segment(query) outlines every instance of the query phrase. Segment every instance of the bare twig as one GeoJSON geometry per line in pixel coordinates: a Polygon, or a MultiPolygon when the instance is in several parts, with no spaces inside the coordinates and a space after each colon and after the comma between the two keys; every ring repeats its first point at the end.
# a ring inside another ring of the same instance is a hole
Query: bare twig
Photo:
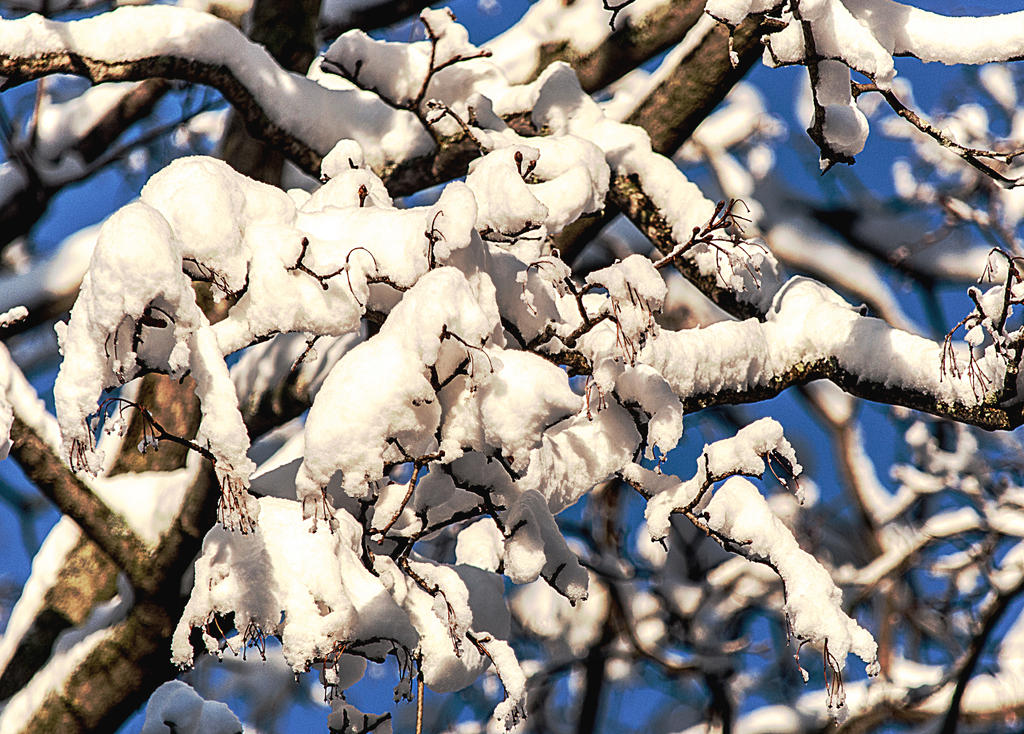
{"type": "Polygon", "coordinates": [[[904,104],[891,89],[883,89],[872,83],[853,83],[853,91],[855,95],[870,92],[879,93],[894,112],[945,148],[958,156],[981,173],[995,181],[1005,188],[1013,188],[1024,185],[1024,177],[1009,178],[981,159],[986,158],[1008,165],[1012,164],[1014,160],[1024,154],[1024,148],[1018,149],[1008,152],[1001,152],[962,146],[904,104]]]}

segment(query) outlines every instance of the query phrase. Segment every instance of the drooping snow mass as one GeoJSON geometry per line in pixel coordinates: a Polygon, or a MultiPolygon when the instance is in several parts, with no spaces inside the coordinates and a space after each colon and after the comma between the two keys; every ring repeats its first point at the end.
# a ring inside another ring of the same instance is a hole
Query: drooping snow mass
{"type": "Polygon", "coordinates": [[[790,531],[774,516],[761,494],[749,481],[741,477],[732,477],[714,492],[704,511],[709,527],[742,544],[754,555],[767,558],[780,575],[786,588],[785,612],[794,637],[825,649],[836,658],[838,667],[843,669],[848,652],[852,652],[870,665],[876,664],[877,646],[871,635],[841,610],[842,594],[820,563],[800,548],[790,531]]]}
{"type": "Polygon", "coordinates": [[[456,377],[439,393],[444,419],[440,449],[452,460],[469,450],[486,451],[488,447],[497,447],[514,471],[523,471],[529,466],[531,450],[537,447],[546,428],[575,413],[580,409],[582,399],[571,390],[565,373],[550,362],[536,355],[518,350],[490,348],[484,353],[490,360],[494,370],[486,381],[477,387],[465,376],[456,377]]]}
{"type": "MultiPolygon", "coordinates": [[[[197,438],[208,446],[225,494],[225,520],[245,525],[256,508],[245,489],[254,466],[246,455],[249,444],[226,365],[208,321],[197,304],[189,276],[182,272],[183,261],[192,258],[187,222],[179,222],[177,232],[157,209],[140,200],[125,207],[108,219],[102,230],[69,325],[59,325],[58,332],[65,361],[54,385],[56,407],[63,434],[63,457],[72,468],[96,472],[103,458],[97,453],[90,423],[101,391],[124,384],[148,368],[182,377],[187,370],[194,379],[203,414],[197,438]]],[[[207,210],[209,219],[217,218],[214,211],[207,210]]],[[[203,221],[202,210],[197,210],[197,219],[203,221]]]]}
{"type": "Polygon", "coordinates": [[[831,149],[842,155],[853,157],[862,151],[868,135],[868,122],[865,116],[857,106],[850,92],[850,70],[841,63],[834,61],[822,61],[818,66],[818,82],[813,92],[818,105],[824,110],[823,133],[831,149]]]}
{"type": "Polygon", "coordinates": [[[174,680],[162,684],[151,696],[146,708],[146,716],[140,734],[164,734],[169,731],[179,734],[241,734],[242,726],[238,719],[225,703],[204,700],[188,683],[174,680]]]}
{"type": "MultiPolygon", "coordinates": [[[[332,651],[335,642],[370,638],[379,633],[381,638],[413,648],[416,634],[382,582],[364,567],[359,559],[361,526],[343,510],[337,510],[335,532],[308,533],[302,526],[301,506],[294,501],[267,497],[260,500],[259,530],[249,536],[215,527],[205,539],[203,553],[196,565],[196,585],[175,634],[172,650],[174,661],[180,665],[191,665],[194,653],[188,638],[193,627],[203,628],[212,613],[234,613],[243,634],[251,623],[249,634],[279,634],[286,661],[296,670],[304,670],[307,663],[332,651]]],[[[382,658],[390,648],[383,643],[363,650],[371,657],[382,658]]],[[[207,633],[204,637],[209,652],[219,652],[218,642],[207,633]]]]}
{"type": "Polygon", "coordinates": [[[509,534],[506,539],[503,559],[505,572],[514,583],[522,584],[532,582],[542,575],[573,604],[586,599],[588,576],[576,557],[569,548],[550,511],[543,495],[533,489],[522,494],[508,512],[505,520],[509,527],[509,534]]]}
{"type": "MultiPolygon", "coordinates": [[[[188,638],[193,628],[203,628],[212,614],[234,614],[243,636],[237,644],[247,644],[255,635],[277,634],[286,660],[297,672],[341,648],[379,662],[390,653],[420,656],[426,683],[439,692],[457,690],[473,683],[489,661],[466,636],[484,635],[504,639],[509,635],[508,613],[502,599],[500,577],[470,566],[451,566],[413,557],[398,564],[389,557],[377,554],[368,569],[360,558],[362,526],[343,509],[335,510],[335,529],[310,533],[303,524],[301,505],[293,500],[262,498],[259,528],[250,536],[215,528],[206,538],[203,554],[196,566],[196,586],[174,637],[173,658],[180,665],[190,665],[194,654],[188,638]]],[[[217,640],[204,633],[208,651],[219,652],[217,640]]]]}
{"type": "MultiPolygon", "coordinates": [[[[772,65],[805,64],[810,68],[818,111],[812,125],[821,136],[822,166],[832,165],[834,156],[846,161],[862,151],[868,132],[867,120],[851,96],[849,72],[855,70],[885,90],[890,89],[896,76],[894,56],[914,56],[922,61],[949,64],[975,64],[1018,59],[1024,51],[1024,11],[988,17],[953,17],[927,11],[893,0],[817,0],[799,3],[794,9],[785,8],[781,14],[784,27],[766,36],[765,63],[772,65]]],[[[772,10],[775,4],[758,0],[706,0],[705,13],[735,28],[749,15],[772,10]]]]}

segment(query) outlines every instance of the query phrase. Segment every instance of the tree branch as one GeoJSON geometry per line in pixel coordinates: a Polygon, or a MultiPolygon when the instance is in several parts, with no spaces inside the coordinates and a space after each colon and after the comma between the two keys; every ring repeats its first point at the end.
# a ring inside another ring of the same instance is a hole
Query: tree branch
{"type": "Polygon", "coordinates": [[[5,77],[1,91],[50,74],[63,73],[85,77],[94,83],[109,81],[132,81],[160,77],[209,85],[219,90],[241,115],[251,129],[313,175],[319,175],[320,160],[340,137],[366,137],[351,126],[358,109],[375,109],[382,103],[354,90],[330,90],[298,74],[285,72],[263,47],[253,43],[228,22],[206,14],[173,7],[126,7],[85,20],[60,23],[43,20],[37,16],[0,22],[0,76],[5,77]],[[120,35],[150,40],[129,59],[112,55],[109,48],[91,42],[90,30],[95,25],[104,26],[103,38],[120,35]],[[183,30],[170,36],[165,32],[170,25],[183,30]],[[28,46],[31,52],[10,51],[28,46]]]}
{"type": "Polygon", "coordinates": [[[694,49],[681,60],[677,66],[640,104],[625,121],[642,127],[650,133],[653,150],[670,156],[686,141],[697,127],[759,59],[762,51],[761,36],[773,26],[761,14],[749,18],[734,30],[720,24],[707,34],[694,49]],[[729,53],[736,53],[735,65],[729,53]]]}
{"type": "Polygon", "coordinates": [[[16,415],[11,430],[12,444],[11,453],[28,477],[58,508],[62,513],[74,519],[87,535],[95,543],[124,571],[136,588],[147,589],[152,581],[145,564],[152,551],[135,534],[120,515],[113,511],[101,500],[65,466],[36,432],[16,415]]]}
{"type": "MultiPolygon", "coordinates": [[[[98,160],[121,134],[134,123],[148,115],[170,86],[164,79],[147,79],[125,95],[80,138],[72,143],[61,154],[77,155],[87,165],[98,160]]],[[[38,185],[33,185],[32,177],[26,177],[22,187],[6,191],[0,207],[0,248],[17,238],[29,232],[42,215],[53,196],[69,182],[63,178],[55,185],[44,178],[38,185]]],[[[28,153],[30,158],[35,155],[31,149],[28,153]]]]}
{"type": "Polygon", "coordinates": [[[1003,187],[1009,189],[1024,185],[1024,181],[1021,177],[1009,178],[981,159],[988,158],[1009,165],[1024,153],[1024,149],[1019,149],[1003,153],[994,151],[963,146],[955,141],[904,104],[891,89],[881,88],[874,84],[864,84],[854,83],[853,90],[855,95],[871,92],[880,94],[893,111],[940,145],[959,157],[971,166],[1003,187]]]}
{"type": "Polygon", "coordinates": [[[589,92],[600,90],[620,78],[630,70],[642,64],[681,40],[700,18],[704,10],[705,0],[685,0],[681,2],[665,1],[643,16],[621,23],[595,48],[583,52],[575,46],[575,38],[545,41],[541,46],[536,68],[528,77],[532,79],[552,62],[564,61],[570,64],[576,72],[582,87],[589,92]]]}
{"type": "MultiPolygon", "coordinates": [[[[608,198],[637,228],[653,245],[657,251],[663,255],[677,251],[683,243],[678,242],[667,219],[646,193],[637,177],[613,175],[610,186],[608,198]]],[[[671,259],[672,265],[710,300],[725,311],[737,318],[764,318],[765,309],[759,304],[766,300],[759,297],[755,301],[750,295],[746,296],[721,285],[716,274],[704,273],[691,258],[683,253],[671,259]]]]}
{"type": "Polygon", "coordinates": [[[959,723],[962,700],[985,646],[997,624],[1012,602],[1024,589],[1024,575],[1014,586],[1008,590],[996,592],[978,613],[980,624],[977,633],[972,636],[968,648],[955,667],[957,671],[955,686],[948,709],[941,726],[940,734],[955,734],[959,723]]]}

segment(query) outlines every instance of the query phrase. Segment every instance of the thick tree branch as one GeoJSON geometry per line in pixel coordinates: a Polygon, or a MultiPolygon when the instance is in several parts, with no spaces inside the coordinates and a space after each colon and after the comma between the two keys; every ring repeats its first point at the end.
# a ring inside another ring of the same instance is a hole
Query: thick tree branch
{"type": "Polygon", "coordinates": [[[683,399],[684,410],[688,413],[711,407],[762,401],[775,397],[787,389],[821,379],[829,380],[850,394],[873,402],[909,408],[988,430],[1013,430],[1024,423],[1024,413],[1021,405],[1005,407],[960,401],[947,401],[935,395],[903,385],[893,385],[880,381],[868,379],[852,370],[842,367],[834,357],[824,357],[812,361],[793,364],[745,390],[727,390],[717,393],[708,392],[690,395],[683,399]]]}
{"type": "Polygon", "coordinates": [[[642,64],[681,40],[700,18],[704,10],[705,0],[665,1],[642,17],[618,22],[608,37],[594,49],[580,51],[574,44],[576,40],[570,37],[556,41],[548,41],[542,44],[536,68],[530,76],[534,77],[555,60],[568,62],[577,73],[582,87],[589,92],[600,90],[620,78],[630,70],[642,64]]]}
{"type": "Polygon", "coordinates": [[[410,17],[432,4],[427,0],[383,0],[374,4],[347,3],[340,7],[340,15],[326,18],[320,29],[320,35],[324,38],[330,40],[351,29],[359,28],[367,31],[391,25],[410,17]]]}
{"type": "Polygon", "coordinates": [[[316,149],[285,126],[274,121],[264,110],[255,94],[228,67],[217,64],[205,64],[192,59],[173,56],[151,57],[134,61],[111,62],[82,56],[72,52],[30,58],[13,58],[9,55],[0,55],[0,75],[7,77],[2,89],[7,89],[52,74],[76,74],[96,83],[115,81],[135,81],[160,77],[209,85],[219,90],[244,118],[248,126],[273,145],[282,150],[307,172],[317,172],[325,150],[316,149]]]}
{"type": "Polygon", "coordinates": [[[135,587],[145,589],[150,585],[150,576],[146,567],[151,551],[134,533],[120,515],[113,511],[67,468],[32,428],[15,415],[11,430],[12,443],[11,453],[28,477],[62,512],[72,518],[85,532],[126,574],[135,587]]]}
{"type": "Polygon", "coordinates": [[[0,701],[5,701],[26,685],[50,656],[54,642],[63,631],[84,624],[95,606],[112,598],[116,592],[116,585],[119,569],[101,549],[86,536],[82,535],[63,559],[63,564],[53,584],[45,593],[32,622],[18,638],[17,645],[8,663],[0,672],[0,701]]]}
{"type": "MultiPolygon", "coordinates": [[[[315,22],[319,15],[320,0],[305,0],[298,2],[275,0],[255,0],[251,10],[251,41],[264,45],[283,69],[302,74],[307,70],[316,54],[315,22]]],[[[283,152],[261,137],[254,137],[246,128],[247,120],[234,108],[230,115],[227,132],[223,141],[222,156],[232,167],[250,177],[276,186],[280,186],[285,157],[283,152]]]]}
{"type": "Polygon", "coordinates": [[[7,89],[50,74],[65,73],[84,77],[95,83],[110,81],[133,81],[159,77],[209,85],[219,90],[256,133],[309,172],[318,176],[320,159],[349,129],[354,109],[374,102],[356,91],[331,91],[302,76],[284,71],[264,48],[249,41],[232,24],[205,14],[169,7],[127,7],[82,21],[55,23],[32,16],[20,20],[0,21],[0,73],[5,79],[0,89],[7,89]],[[122,32],[135,38],[150,39],[149,48],[126,58],[103,56],[109,50],[89,45],[89,24],[105,25],[107,34],[122,32]],[[178,27],[191,38],[166,35],[168,27],[178,27]],[[25,38],[35,38],[40,41],[22,53],[25,38]]]}
{"type": "Polygon", "coordinates": [[[124,621],[114,626],[67,679],[64,686],[49,692],[23,724],[22,732],[80,732],[113,731],[140,706],[157,686],[175,676],[177,672],[170,663],[167,642],[173,632],[176,621],[184,606],[181,602],[167,608],[162,601],[145,600],[135,604],[124,621]]]}
{"type": "Polygon", "coordinates": [[[693,50],[682,59],[672,73],[647,96],[625,121],[643,127],[650,133],[653,150],[670,156],[687,140],[696,128],[725,97],[732,88],[749,70],[760,57],[762,49],[761,36],[773,26],[760,15],[749,18],[734,31],[721,24],[708,33],[693,50]],[[730,56],[730,52],[736,53],[736,63],[730,56]]]}

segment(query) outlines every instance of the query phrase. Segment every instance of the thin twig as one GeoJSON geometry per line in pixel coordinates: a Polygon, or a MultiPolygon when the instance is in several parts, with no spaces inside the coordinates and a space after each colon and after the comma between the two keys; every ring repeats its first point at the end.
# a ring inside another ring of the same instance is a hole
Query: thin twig
{"type": "Polygon", "coordinates": [[[1024,149],[1018,149],[1008,153],[1002,153],[994,151],[963,146],[955,141],[904,104],[891,89],[883,89],[872,83],[853,83],[853,95],[869,92],[875,92],[881,95],[886,102],[898,115],[912,124],[919,130],[962,159],[970,165],[1005,188],[1013,188],[1024,185],[1024,181],[1021,177],[1010,179],[980,159],[990,158],[1008,165],[1024,153],[1024,149]]]}

